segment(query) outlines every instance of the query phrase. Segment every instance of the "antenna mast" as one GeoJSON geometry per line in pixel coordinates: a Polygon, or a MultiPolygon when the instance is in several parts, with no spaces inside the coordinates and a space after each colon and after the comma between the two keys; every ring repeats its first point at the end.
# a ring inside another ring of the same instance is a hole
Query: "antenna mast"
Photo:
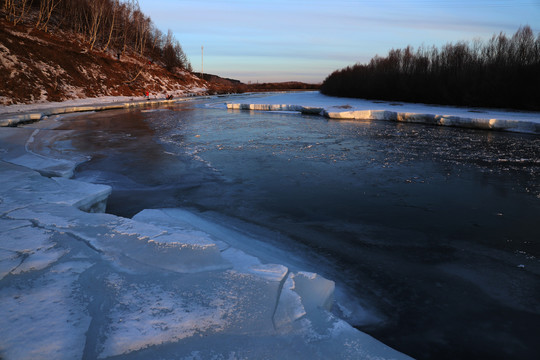
{"type": "Polygon", "coordinates": [[[204,81],[204,46],[201,46],[201,75],[204,81]]]}

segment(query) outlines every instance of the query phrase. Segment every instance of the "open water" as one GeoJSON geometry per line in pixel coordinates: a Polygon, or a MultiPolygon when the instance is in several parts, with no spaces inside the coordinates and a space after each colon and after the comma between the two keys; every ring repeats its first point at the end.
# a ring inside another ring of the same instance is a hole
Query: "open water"
{"type": "Polygon", "coordinates": [[[72,148],[93,158],[78,168],[76,178],[111,185],[113,189],[107,212],[130,217],[144,208],[183,207],[218,221],[260,226],[271,231],[273,245],[299,253],[315,266],[304,270],[319,272],[335,281],[359,307],[338,308],[353,325],[400,351],[419,359],[537,359],[540,347],[540,136],[373,121],[333,121],[320,117],[288,113],[242,112],[223,109],[223,98],[195,101],[157,109],[112,111],[66,117],[61,128],[76,130],[69,137],[72,148]]]}

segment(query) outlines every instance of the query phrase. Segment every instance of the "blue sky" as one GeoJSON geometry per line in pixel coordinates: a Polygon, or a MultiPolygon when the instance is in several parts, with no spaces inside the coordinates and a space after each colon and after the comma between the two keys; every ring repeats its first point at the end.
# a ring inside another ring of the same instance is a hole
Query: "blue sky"
{"type": "Polygon", "coordinates": [[[320,82],[333,71],[352,64],[368,62],[375,55],[385,56],[391,48],[439,45],[462,40],[487,39],[501,31],[511,36],[521,25],[530,25],[537,35],[540,31],[540,0],[336,0],[332,1],[306,0],[139,0],[140,7],[146,15],[150,16],[156,26],[164,33],[171,29],[190,60],[195,71],[201,71],[201,46],[204,46],[204,72],[237,79],[246,82],[286,81],[291,80],[315,83],[320,82]]]}

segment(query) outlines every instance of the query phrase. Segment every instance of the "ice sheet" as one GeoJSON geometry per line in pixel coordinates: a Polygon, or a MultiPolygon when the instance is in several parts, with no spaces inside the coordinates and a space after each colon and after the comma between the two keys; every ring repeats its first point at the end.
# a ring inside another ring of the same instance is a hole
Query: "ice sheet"
{"type": "Polygon", "coordinates": [[[277,262],[279,252],[268,253],[263,242],[250,238],[248,234],[212,222],[180,209],[146,210],[132,220],[99,212],[110,191],[109,187],[61,178],[46,178],[47,172],[29,169],[37,167],[27,142],[34,132],[12,128],[5,134],[0,131],[0,174],[0,357],[8,359],[62,359],[123,357],[129,358],[229,358],[324,359],[331,357],[343,359],[409,358],[351,327],[328,312],[334,291],[333,282],[313,273],[295,272],[277,262]]]}
{"type": "Polygon", "coordinates": [[[249,99],[250,103],[240,103],[230,102],[226,104],[227,108],[233,110],[291,111],[299,111],[305,113],[318,113],[332,119],[352,119],[393,121],[423,123],[435,125],[450,126],[507,131],[540,134],[540,113],[536,112],[494,110],[495,109],[462,108],[446,106],[436,106],[410,103],[331,97],[323,95],[318,92],[303,92],[299,93],[289,93],[249,99]]]}

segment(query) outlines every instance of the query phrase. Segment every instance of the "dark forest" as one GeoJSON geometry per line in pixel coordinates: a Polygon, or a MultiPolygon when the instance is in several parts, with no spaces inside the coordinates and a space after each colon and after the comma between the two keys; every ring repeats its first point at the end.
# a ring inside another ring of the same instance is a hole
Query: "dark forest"
{"type": "Polygon", "coordinates": [[[540,33],[536,38],[530,26],[523,26],[511,38],[503,33],[495,35],[488,41],[481,41],[449,43],[440,48],[434,46],[415,49],[409,46],[403,49],[391,49],[386,57],[375,56],[368,64],[357,64],[334,72],[326,78],[321,87],[321,92],[327,95],[347,97],[465,106],[508,108],[530,110],[540,110],[540,33]]]}

